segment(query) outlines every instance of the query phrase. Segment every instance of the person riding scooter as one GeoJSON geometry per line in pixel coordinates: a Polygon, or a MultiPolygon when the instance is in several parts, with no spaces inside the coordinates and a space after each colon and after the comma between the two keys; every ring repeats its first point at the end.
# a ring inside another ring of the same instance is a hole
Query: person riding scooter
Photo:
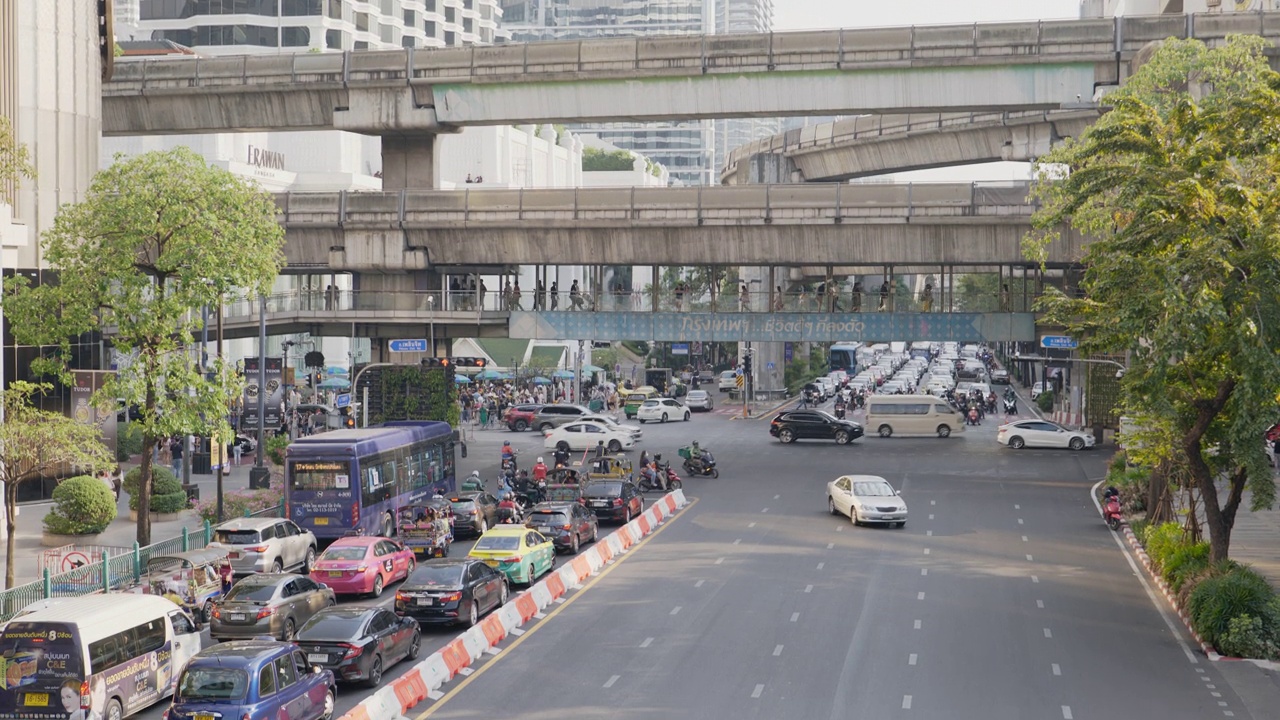
{"type": "Polygon", "coordinates": [[[514,497],[512,491],[507,491],[503,493],[502,498],[498,505],[498,509],[497,518],[500,523],[509,524],[518,524],[520,520],[520,509],[518,504],[514,501],[514,497]]]}

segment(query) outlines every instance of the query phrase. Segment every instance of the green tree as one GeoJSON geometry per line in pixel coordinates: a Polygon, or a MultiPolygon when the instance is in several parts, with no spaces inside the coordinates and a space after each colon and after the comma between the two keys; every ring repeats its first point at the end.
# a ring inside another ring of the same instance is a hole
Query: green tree
{"type": "Polygon", "coordinates": [[[259,294],[268,292],[283,263],[283,236],[271,196],[250,181],[212,166],[186,147],[121,159],[97,174],[83,202],[63,207],[41,242],[44,257],[58,274],[58,282],[32,287],[21,277],[6,281],[6,309],[20,344],[61,346],[61,357],[33,365],[33,370],[62,372],[61,358],[69,357],[70,337],[101,329],[128,357],[100,393],[106,398],[119,398],[142,409],[138,422],[143,436],[137,542],[149,545],[152,450],[161,437],[191,434],[210,436],[223,443],[232,439],[226,409],[240,391],[240,382],[230,364],[215,360],[206,378],[192,356],[193,335],[201,326],[201,307],[217,305],[220,297],[238,288],[259,294]]]}
{"type": "Polygon", "coordinates": [[[29,152],[25,145],[19,144],[13,134],[12,126],[8,118],[0,116],[0,184],[4,184],[24,177],[29,179],[35,177],[35,171],[30,162],[29,152]]]}
{"type": "Polygon", "coordinates": [[[1235,37],[1213,50],[1196,41],[1167,40],[1122,89],[1107,98],[1115,107],[1077,140],[1062,144],[1038,162],[1035,195],[1042,202],[1026,245],[1029,256],[1038,259],[1065,222],[1095,239],[1085,252],[1081,299],[1049,289],[1041,306],[1050,321],[1064,324],[1086,352],[1127,352],[1132,360],[1122,383],[1126,410],[1165,430],[1142,437],[1147,466],[1163,462],[1200,494],[1214,562],[1227,559],[1236,512],[1247,486],[1255,508],[1272,506],[1276,489],[1259,440],[1275,406],[1280,369],[1280,151],[1280,76],[1269,68],[1260,37],[1235,37]],[[1215,480],[1226,479],[1226,497],[1221,502],[1215,480]]]}
{"type": "Polygon", "coordinates": [[[92,471],[108,469],[114,465],[110,450],[100,441],[100,428],[79,422],[62,414],[36,408],[31,402],[33,396],[48,391],[51,385],[16,381],[3,392],[5,420],[0,426],[0,479],[4,485],[5,520],[7,533],[5,587],[12,588],[14,581],[17,491],[22,483],[63,472],[75,467],[92,471]]]}

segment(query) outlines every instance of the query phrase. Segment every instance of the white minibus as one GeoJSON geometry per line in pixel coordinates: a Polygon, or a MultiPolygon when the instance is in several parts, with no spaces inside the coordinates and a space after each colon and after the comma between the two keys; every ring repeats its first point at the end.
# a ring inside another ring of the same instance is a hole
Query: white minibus
{"type": "Polygon", "coordinates": [[[110,593],[70,598],[54,606],[17,618],[0,631],[0,658],[5,676],[0,684],[0,717],[34,720],[120,720],[172,695],[174,682],[191,657],[201,650],[201,636],[196,622],[180,607],[164,597],[142,594],[110,593]]]}
{"type": "Polygon", "coordinates": [[[946,402],[930,395],[874,395],[868,399],[864,426],[868,434],[875,433],[885,438],[895,435],[936,435],[940,437],[947,437],[956,432],[964,432],[963,418],[946,402]]]}

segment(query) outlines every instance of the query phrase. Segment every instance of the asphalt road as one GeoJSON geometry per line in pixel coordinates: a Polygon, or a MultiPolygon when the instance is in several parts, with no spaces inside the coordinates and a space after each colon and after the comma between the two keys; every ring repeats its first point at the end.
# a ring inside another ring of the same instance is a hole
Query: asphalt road
{"type": "MultiPolygon", "coordinates": [[[[686,493],[697,502],[553,610],[468,676],[448,684],[444,698],[415,708],[414,718],[533,718],[852,718],[1023,719],[1251,717],[1212,664],[1190,652],[1160,613],[1089,500],[1089,487],[1103,475],[1109,452],[1010,451],[994,443],[995,421],[950,439],[865,438],[847,447],[810,440],[783,447],[767,436],[767,421],[732,420],[723,412],[697,416],[689,423],[647,424],[641,446],[678,462],[674,450],[696,437],[717,454],[721,478],[686,478],[686,493]],[[905,529],[858,527],[825,511],[825,483],[841,473],[881,474],[900,490],[911,510],[905,529]]],[[[510,438],[528,462],[544,451],[536,435],[482,431],[459,468],[492,476],[500,442],[510,438]]],[[[453,639],[457,630],[426,630],[423,655],[453,639]]],[[[370,691],[342,687],[337,710],[344,713],[370,691]]],[[[163,705],[140,714],[147,720],[159,720],[163,705]]],[[[468,542],[454,545],[454,553],[465,554],[468,542]]],[[[379,602],[392,602],[394,585],[379,602]]]]}

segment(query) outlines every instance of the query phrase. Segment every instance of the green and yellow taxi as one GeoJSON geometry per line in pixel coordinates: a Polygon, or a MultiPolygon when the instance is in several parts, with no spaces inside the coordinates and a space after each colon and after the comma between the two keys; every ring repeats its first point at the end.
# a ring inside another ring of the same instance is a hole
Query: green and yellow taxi
{"type": "Polygon", "coordinates": [[[625,398],[623,407],[625,416],[630,419],[635,417],[640,406],[647,400],[658,396],[659,392],[653,386],[642,386],[633,390],[629,391],[625,398]]]}
{"type": "Polygon", "coordinates": [[[530,585],[539,577],[553,569],[555,557],[555,549],[552,541],[538,532],[520,525],[500,525],[484,533],[476,542],[468,556],[482,561],[505,575],[511,583],[530,585]]]}

